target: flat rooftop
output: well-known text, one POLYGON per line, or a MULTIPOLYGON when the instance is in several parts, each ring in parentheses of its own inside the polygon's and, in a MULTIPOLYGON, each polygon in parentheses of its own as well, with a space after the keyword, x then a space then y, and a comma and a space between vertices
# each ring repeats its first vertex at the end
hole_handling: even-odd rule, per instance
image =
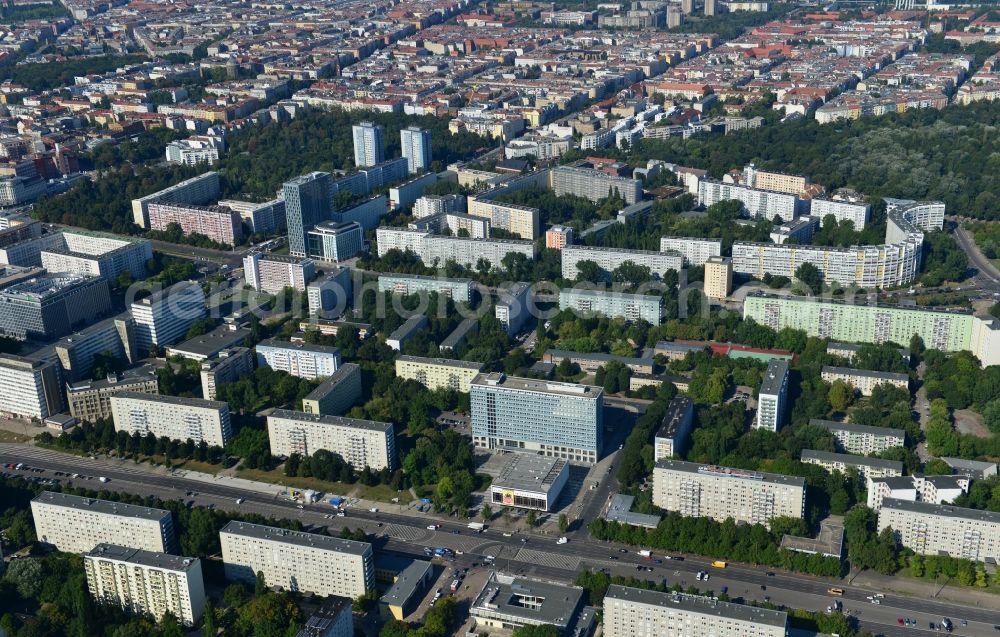
POLYGON ((702 475, 709 477, 717 477, 731 479, 753 480, 770 483, 785 485, 804 487, 806 482, 803 477, 769 473, 740 469, 669 459, 662 459, 656 463, 656 468, 702 475))
POLYGON ((414 559, 401 571, 392 585, 380 599, 383 604, 403 607, 424 585, 427 574, 433 567, 429 561, 414 559))
POLYGON ((565 460, 530 454, 511 454, 510 460, 501 470, 491 486, 497 488, 502 488, 533 492, 548 493, 561 474, 568 470, 565 460))
POLYGON ((330 377, 325 380, 304 398, 304 400, 318 400, 331 393, 337 390, 339 385, 355 374, 360 374, 360 366, 354 363, 343 363, 330 377))
POLYGON ((776 358, 770 360, 761 385, 759 390, 759 394, 770 395, 778 395, 781 390, 788 373, 789 366, 787 360, 776 358))
POLYGON ((471 386, 498 387, 519 391, 524 391, 591 399, 595 400, 603 396, 603 388, 595 386, 561 382, 540 380, 508 376, 498 372, 479 374, 470 382, 471 386))
POLYGON ((195 565, 199 564, 198 558, 192 558, 142 550, 102 542, 84 556, 121 561, 144 566, 180 572, 191 570, 195 565))
POLYGON ((693 403, 691 399, 685 396, 677 395, 671 400, 663 419, 660 427, 655 436, 658 438, 674 438, 682 428, 686 420, 693 417, 693 403))
POLYGON ((980 510, 926 502, 902 500, 893 498, 885 498, 882 502, 882 509, 894 509, 908 511, 922 515, 945 517, 996 524, 1000 524, 1000 512, 980 510))
POLYGON ((682 611, 777 627, 785 626, 787 622, 787 613, 779 611, 720 601, 707 597, 674 592, 664 593, 613 584, 608 588, 605 599, 628 601, 654 606, 677 609, 682 611))
POLYGON ((638 365, 653 366, 654 362, 652 357, 647 358, 639 357, 628 357, 611 354, 597 352, 591 353, 586 353, 567 350, 550 349, 545 351, 545 356, 549 356, 561 360, 565 358, 574 359, 600 361, 617 361, 627 365, 638 365))
POLYGON ((159 521, 171 515, 170 511, 134 505, 107 500, 103 500, 47 491, 44 491, 34 498, 33 501, 49 505, 66 507, 78 510, 88 511, 100 514, 115 515, 155 521, 159 521))
POLYGON ((835 462, 853 466, 877 467, 896 470, 902 473, 904 464, 900 461, 888 460, 857 455, 836 453, 809 449, 803 449, 801 453, 801 460, 804 462, 810 459, 814 459, 823 462, 835 462))
POLYGON ((449 278, 425 275, 388 273, 383 273, 378 276, 378 280, 407 280, 432 281, 450 284, 470 285, 474 282, 470 279, 454 278, 449 278))
POLYGON ((303 342, 296 342, 284 341, 273 339, 266 339, 259 342, 256 346, 258 350, 262 347, 267 348, 294 350, 306 352, 329 354, 339 354, 339 350, 337 347, 318 344, 311 344, 303 342))
POLYGON ((474 616, 477 612, 496 613, 524 620, 534 624, 550 624, 562 628, 571 623, 574 615, 581 605, 583 594, 583 588, 530 579, 499 575, 494 572, 471 606, 470 611, 474 616), (536 607, 530 607, 520 604, 518 600, 527 597, 542 602, 536 607))
POLYGON ((334 426, 382 432, 391 431, 394 426, 390 423, 336 416, 317 414, 313 414, 297 411, 282 409, 276 409, 267 417, 285 419, 334 426))
POLYGON ((159 394, 152 394, 140 392, 123 391, 115 394, 112 398, 128 399, 154 403, 176 405, 180 407, 193 407, 205 409, 212 409, 219 410, 224 409, 228 410, 228 403, 222 401, 208 400, 197 398, 182 397, 159 394))
POLYGON ((909 382, 909 375, 901 373, 884 372, 843 367, 831 366, 823 366, 820 373, 828 373, 840 375, 844 375, 882 379, 900 382, 909 382))
POLYGON ((896 429, 870 426, 851 423, 833 421, 818 419, 810 419, 809 425, 819 427, 830 430, 841 430, 851 432, 883 437, 905 437, 905 431, 901 429, 896 429))
POLYGON ((187 340, 179 344, 167 348, 175 354, 185 355, 185 354, 202 358, 208 358, 225 349, 241 343, 251 334, 251 330, 246 328, 231 329, 229 325, 220 325, 210 332, 187 340))
MULTIPOLYGON (((771 300, 779 302, 801 304, 813 304, 829 306, 858 307, 872 309, 878 309, 890 311, 917 312, 974 317, 974 312, 970 310, 948 309, 934 307, 914 306, 906 306, 859 302, 854 303, 840 300, 825 299, 821 300, 813 297, 795 297, 785 296, 769 293, 759 290, 754 290, 747 295, 746 299, 757 298, 771 300)), ((859 301, 868 300, 863 297, 859 301)), ((772 246, 775 244, 762 244, 772 246)))
POLYGON ((660 516, 639 513, 631 511, 635 498, 634 496, 619 493, 613 497, 604 516, 609 521, 618 522, 626 524, 648 528, 656 528, 661 520, 660 516))
POLYGON ((479 362, 440 358, 432 358, 407 355, 401 355, 396 359, 400 361, 440 366, 468 369, 481 370, 484 364, 479 362))
POLYGON ((651 294, 647 295, 639 294, 635 294, 606 290, 597 290, 566 288, 560 289, 560 297, 581 297, 604 298, 615 298, 634 301, 640 300, 648 302, 654 302, 662 304, 662 297, 651 294))
POLYGON ((263 540, 279 542, 298 546, 354 555, 364 555, 372 551, 372 545, 366 542, 361 542, 316 534, 261 525, 238 521, 231 521, 219 532, 263 540))
POLYGON ((69 383, 67 387, 67 393, 117 387, 156 379, 157 367, 151 364, 145 364, 138 367, 128 369, 116 374, 112 374, 107 377, 93 380, 85 380, 74 383, 69 383))

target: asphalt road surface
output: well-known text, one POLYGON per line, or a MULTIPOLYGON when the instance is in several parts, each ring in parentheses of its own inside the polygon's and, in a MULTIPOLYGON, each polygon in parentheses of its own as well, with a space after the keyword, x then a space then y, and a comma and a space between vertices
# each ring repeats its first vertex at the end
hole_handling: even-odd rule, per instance
POLYGON ((662 564, 640 558, 633 547, 601 542, 576 533, 568 545, 557 545, 553 537, 534 534, 513 534, 508 537, 490 529, 480 535, 468 529, 466 523, 441 523, 437 530, 426 529, 427 518, 415 511, 413 515, 397 515, 349 507, 346 518, 330 517, 334 510, 323 502, 299 507, 297 503, 278 497, 278 485, 272 495, 222 483, 212 483, 155 473, 127 463, 114 464, 22 445, 0 443, 0 465, 19 461, 42 472, 6 471, 10 473, 51 478, 55 471, 82 476, 71 481, 76 486, 97 490, 103 489, 189 502, 198 505, 299 520, 308 528, 328 527, 333 534, 345 525, 374 534, 383 549, 411 555, 423 555, 423 547, 444 547, 456 550, 456 566, 481 564, 485 556, 494 556, 498 570, 570 582, 579 570, 604 568, 615 574, 628 575, 717 591, 727 585, 730 597, 761 601, 767 596, 772 603, 812 610, 824 610, 834 599, 826 592, 832 585, 844 589, 844 610, 857 617, 862 627, 886 637, 931 635, 928 625, 948 616, 955 624, 954 635, 997 636, 994 626, 1000 624, 1000 607, 987 608, 888 594, 877 607, 865 599, 879 591, 844 585, 834 580, 784 572, 731 564, 727 569, 713 569, 708 559, 687 555, 683 561, 662 559, 662 564), (705 570, 711 574, 710 582, 696 582, 695 573, 705 570), (918 627, 898 626, 898 618, 915 618, 918 627), (98 476, 108 477, 109 483, 99 482, 98 476), (960 625, 962 620, 968 621, 967 628, 960 625))

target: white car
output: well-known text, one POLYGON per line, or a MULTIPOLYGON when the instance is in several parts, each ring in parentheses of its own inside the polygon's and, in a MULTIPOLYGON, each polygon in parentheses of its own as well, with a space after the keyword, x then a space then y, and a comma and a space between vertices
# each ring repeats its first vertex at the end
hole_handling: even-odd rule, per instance
POLYGON ((558 537, 557 544, 560 544, 558 545, 567 544, 569 539, 564 536, 559 538, 558 537))
POLYGON ((438 525, 433 524, 426 526, 427 530, 431 530, 434 531, 438 529, 438 525))

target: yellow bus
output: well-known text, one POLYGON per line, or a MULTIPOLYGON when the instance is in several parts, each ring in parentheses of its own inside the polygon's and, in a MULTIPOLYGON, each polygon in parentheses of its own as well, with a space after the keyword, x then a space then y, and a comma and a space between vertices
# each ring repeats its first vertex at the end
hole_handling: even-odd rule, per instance
POLYGON ((828 591, 829 594, 834 596, 841 597, 844 595, 844 590, 840 588, 829 588, 828 591))
POLYGON ((726 568, 727 564, 727 562, 723 561, 718 561, 718 560, 712 562, 711 566, 722 569, 726 568))

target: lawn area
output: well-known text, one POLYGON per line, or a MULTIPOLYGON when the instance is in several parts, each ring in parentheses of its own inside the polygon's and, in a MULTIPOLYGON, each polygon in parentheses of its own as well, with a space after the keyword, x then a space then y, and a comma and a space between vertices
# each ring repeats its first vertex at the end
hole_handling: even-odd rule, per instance
POLYGON ((30 441, 31 437, 26 435, 0 429, 0 443, 20 443, 30 441))
POLYGON ((236 472, 236 477, 270 483, 296 488, 316 490, 328 495, 349 496, 389 503, 394 498, 399 497, 401 502, 408 502, 412 496, 406 491, 400 493, 386 485, 367 486, 359 483, 349 484, 337 482, 329 482, 314 478, 287 477, 280 468, 269 471, 239 468, 236 472))
MULTIPOLYGON (((203 473, 212 475, 216 475, 226 468, 223 463, 213 464, 206 462, 202 462, 193 459, 174 464, 175 468, 203 473)), ((157 460, 162 462, 162 458, 157 458, 157 460)))

